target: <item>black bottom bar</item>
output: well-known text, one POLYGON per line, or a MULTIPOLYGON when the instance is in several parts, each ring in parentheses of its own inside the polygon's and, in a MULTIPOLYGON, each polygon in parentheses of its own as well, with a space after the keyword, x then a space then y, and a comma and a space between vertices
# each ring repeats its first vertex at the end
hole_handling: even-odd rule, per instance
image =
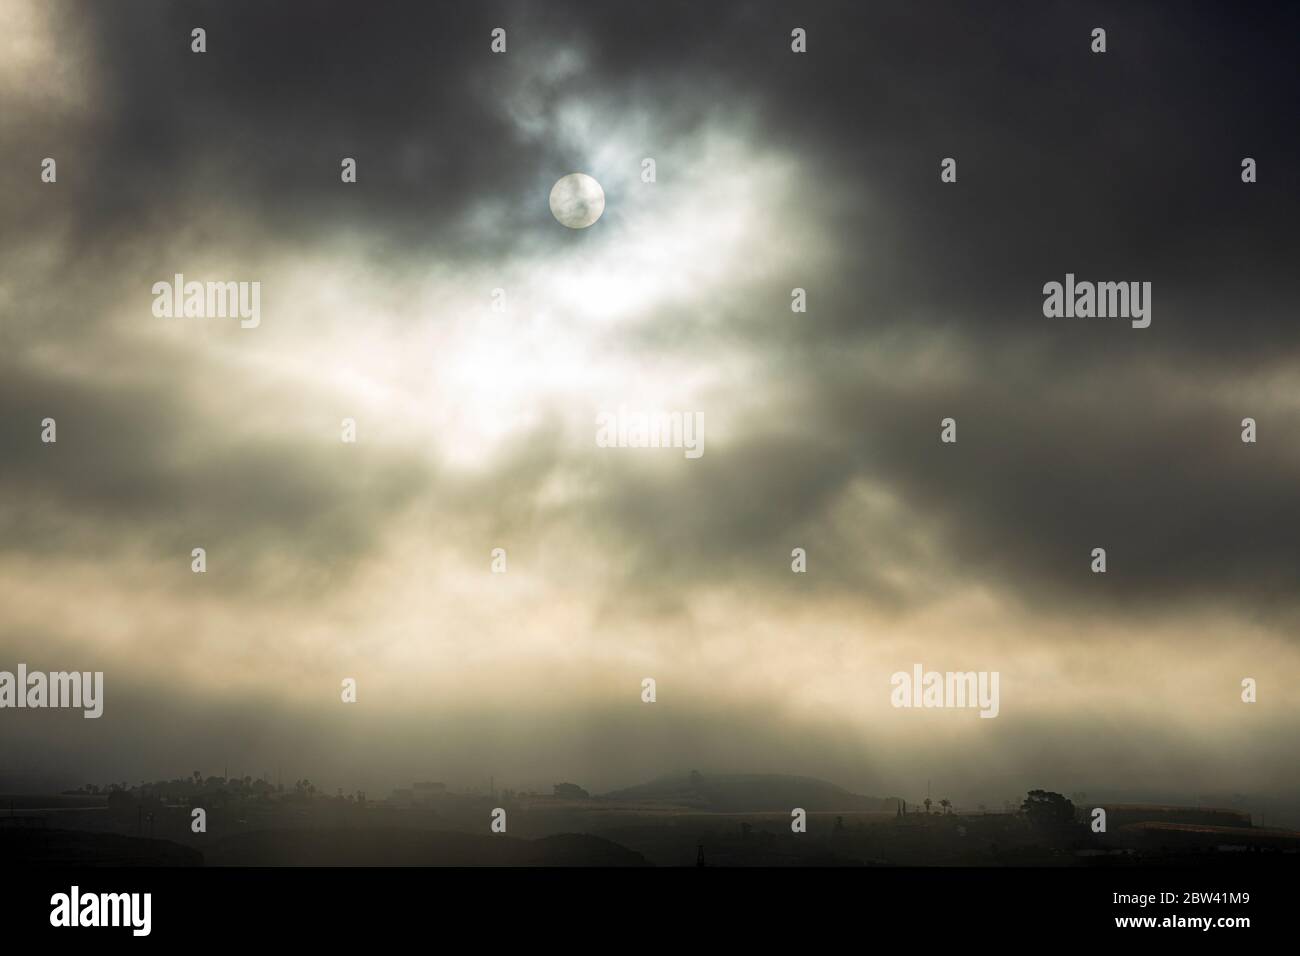
MULTIPOLYGON (((216 939, 294 943, 401 938, 462 946, 475 939, 494 946, 503 942, 572 944, 600 939, 613 943, 684 941, 681 932, 721 940, 789 938, 813 942, 833 930, 853 933, 864 944, 901 931, 923 946, 941 938, 975 943, 1040 939, 1044 930, 1058 934, 1053 939, 1100 935, 1229 941, 1260 930, 1277 932, 1285 927, 1297 869, 1290 857, 1275 862, 1174 869, 1138 867, 1070 868, 651 869, 647 870, 485 868, 75 869, 0 870, 0 908, 6 941, 35 935, 67 939, 73 927, 52 927, 53 897, 77 887, 81 903, 91 894, 150 893, 149 938, 184 943, 214 934, 216 939), (1119 925, 1120 920, 1152 921, 1146 925, 1119 925)), ((135 939, 128 926, 77 928, 79 943, 135 939)))

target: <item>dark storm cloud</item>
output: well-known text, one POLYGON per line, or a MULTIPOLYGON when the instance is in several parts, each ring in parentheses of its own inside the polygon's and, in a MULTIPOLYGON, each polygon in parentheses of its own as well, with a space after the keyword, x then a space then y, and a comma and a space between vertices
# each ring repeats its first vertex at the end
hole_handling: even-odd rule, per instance
POLYGON ((1036 363, 990 360, 977 380, 878 382, 831 355, 822 355, 809 404, 783 406, 786 418, 754 425, 744 439, 677 470, 647 471, 628 461, 601 483, 606 495, 584 509, 608 531, 627 562, 630 589, 656 578, 684 592, 723 581, 772 594, 831 588, 887 608, 920 607, 947 589, 982 582, 1045 612, 1148 613, 1203 604, 1230 608, 1282 626, 1296 619, 1300 572, 1295 541, 1300 522, 1300 425, 1291 409, 1220 394, 1223 381, 1211 367, 1199 370, 1206 391, 1172 394, 1137 361, 1089 368, 1054 382, 1042 381, 1036 363), (806 584, 789 573, 790 549, 807 548, 816 572, 806 584), (1241 419, 1253 411, 1269 437, 1254 446, 1240 442, 1241 419), (928 581, 922 588, 901 589, 892 578, 901 567, 928 581), (956 445, 939 442, 940 421, 951 415, 959 425, 956 445), (1107 549, 1108 574, 1091 573, 1092 548, 1107 549), (870 506, 872 489, 896 498, 900 508, 870 506))
MULTIPOLYGON (((748 39, 707 60, 706 72, 761 104, 770 142, 801 152, 843 192, 870 197, 862 213, 851 203, 825 221, 846 269, 793 274, 784 285, 809 284, 812 310, 792 323, 778 285, 752 290, 721 333, 677 339, 679 351, 744 339, 770 353, 776 378, 803 384, 803 398, 782 409, 799 430, 757 428, 745 441, 678 475, 628 472, 607 483, 610 523, 624 533, 635 582, 656 574, 680 584, 755 576, 787 583, 790 544, 821 545, 837 557, 819 573, 884 601, 875 559, 923 552, 932 575, 991 581, 1033 603, 1120 608, 1204 600, 1292 614, 1300 570, 1295 548, 1298 421, 1293 406, 1261 397, 1263 381, 1289 378, 1299 356, 1293 318, 1297 240, 1292 12, 1261 10, 1243 17, 1206 7, 1173 18, 1157 8, 961 7, 930 14, 915 6, 879 13, 813 10, 805 17, 816 54, 804 60, 763 44, 772 16, 739 16, 726 24, 748 39), (1042 317, 1042 285, 1070 271, 1085 279, 1141 279, 1154 283, 1153 326, 1145 331, 1115 320, 1050 320, 1042 317), (973 380, 882 384, 841 356, 852 348, 925 351, 937 337, 987 371, 973 380), (870 549, 856 548, 832 522, 833 504, 859 479, 881 482, 909 504, 915 535, 898 528, 870 549), (1239 420, 1248 415, 1269 421, 1270 439, 1260 446, 1242 446, 1239 420), (1238 164, 1247 154, 1273 169, 1269 184, 1243 185, 1238 164), (1088 574, 1088 554, 1096 545, 1109 548, 1112 572, 1105 578, 1088 574), (1109 28, 1111 52, 1094 57, 1085 42, 1093 24, 1109 28), (938 421, 957 416, 962 440, 952 450, 938 443, 938 421), (957 186, 938 184, 938 160, 952 154, 960 162, 957 186), (937 534, 944 546, 928 552, 917 539, 937 534), (1214 382, 1215 395, 1198 394, 1196 384, 1214 382)), ((665 316, 647 341, 671 344, 692 318, 665 316)), ((640 67, 670 57, 648 41, 627 56, 640 67)))
POLYGON ((380 262, 420 249, 458 260, 509 250, 519 226, 491 236, 470 236, 463 228, 465 216, 487 201, 509 201, 531 225, 549 216, 545 204, 524 194, 574 161, 553 141, 520 131, 509 114, 507 98, 523 89, 531 96, 527 108, 545 117, 564 94, 597 94, 611 81, 619 91, 654 79, 632 73, 588 71, 543 82, 537 75, 564 49, 583 50, 611 13, 598 9, 469 3, 414 3, 318 4, 310 10, 259 3, 138 4, 115 10, 92 5, 65 8, 65 18, 90 19, 101 113, 90 127, 56 131, 55 142, 97 174, 80 192, 83 228, 98 235, 111 228, 165 230, 175 207, 202 195, 229 207, 255 210, 259 225, 285 242, 310 243, 325 229, 369 231, 380 262), (510 31, 510 53, 498 58, 487 54, 491 29, 500 24, 510 31), (339 190, 340 160, 347 155, 359 161, 358 188, 339 190), (189 31, 196 25, 208 30, 208 53, 196 57, 189 49, 189 31))
MULTIPOLYGON (((255 210, 260 228, 281 240, 308 244, 328 229, 364 229, 373 236, 375 259, 399 269, 403 251, 424 247, 452 259, 504 253, 517 239, 518 227, 487 235, 468 233, 464 217, 485 202, 503 199, 543 220, 546 207, 526 199, 545 175, 569 166, 561 144, 518 130, 505 108, 514 84, 527 83, 542 116, 566 95, 605 96, 653 115, 661 128, 686 133, 710 117, 710 101, 758 111, 767 144, 799 154, 842 194, 875 196, 868 216, 841 215, 825 226, 846 257, 860 256, 860 279, 832 306, 833 334, 925 320, 960 327, 994 348, 1001 336, 1056 338, 1060 330, 1039 317, 1042 283, 1070 272, 1102 278, 1140 277, 1156 284, 1156 335, 1170 352, 1203 346, 1238 357, 1296 340, 1278 290, 1294 290, 1297 131, 1292 116, 1294 11, 1229 12, 1206 4, 1171 15, 1157 6, 897 4, 817 4, 796 13, 776 4, 487 4, 322 4, 310 11, 262 3, 65 6, 60 20, 95 38, 90 54, 102 111, 88 127, 53 132, 72 160, 96 171, 77 192, 85 233, 165 231, 176 207, 203 195, 224 206, 255 210), (584 69, 544 84, 532 76, 566 47, 582 51, 584 69), (813 53, 789 56, 787 20, 809 28, 813 53), (345 155, 360 160, 358 189, 338 189, 338 162, 345 155), (494 25, 511 30, 511 52, 502 58, 484 54, 494 25), (1244 189, 1236 172, 1244 154, 1261 162, 1261 183, 1244 189), (1110 30, 1110 53, 1090 54, 1086 34, 1097 23, 1110 30), (187 31, 198 23, 209 31, 209 53, 190 54, 187 31), (938 160, 958 158, 959 184, 938 185, 938 160)), ((1110 335, 1070 336, 1069 353, 1111 349, 1110 335)))
MULTIPOLYGON (((1108 386, 1107 367, 1136 358, 1175 376, 1201 376, 1210 358, 1241 380, 1296 345, 1291 297, 1297 252, 1291 60, 1294 12, 1229 13, 1207 5, 1174 16, 1154 6, 817 5, 795 12, 775 4, 657 5, 324 4, 310 10, 262 3, 65 5, 59 18, 90 46, 97 104, 94 120, 51 131, 64 150, 72 253, 99 249, 104 236, 160 254, 177 209, 201 202, 252 215, 263 240, 308 246, 331 229, 364 229, 378 238, 373 256, 394 270, 408 269, 410 245, 465 259, 502 254, 519 240, 510 232, 471 238, 458 225, 481 202, 520 199, 550 167, 566 168, 560 145, 518 130, 502 104, 516 82, 567 43, 583 52, 585 68, 537 90, 543 116, 564 95, 623 97, 668 130, 702 123, 710 98, 756 109, 762 137, 828 178, 808 188, 849 198, 823 225, 838 260, 745 292, 715 344, 761 348, 792 384, 787 428, 761 429, 695 470, 690 483, 610 472, 594 517, 627 545, 635 577, 657 573, 703 581, 786 567, 791 539, 844 548, 832 509, 857 479, 880 483, 916 511, 915 528, 895 527, 879 554, 922 561, 917 534, 940 535, 952 560, 1024 594, 1094 594, 1098 585, 1075 569, 1093 543, 1122 556, 1107 586, 1153 599, 1201 592, 1209 580, 1251 599, 1283 598, 1300 572, 1288 535, 1294 524, 1295 459, 1276 449, 1296 428, 1273 417, 1249 466, 1232 458, 1239 414, 1108 386), (883 385, 830 357, 847 349, 929 347, 919 332, 940 332, 998 372, 956 385, 883 385), (1040 286, 1072 270, 1082 278, 1153 281, 1153 327, 1134 331, 1121 322, 1043 319, 1040 286), (793 283, 809 285, 813 312, 793 326, 781 300, 793 283), (951 413, 961 422, 957 449, 937 445, 937 419, 951 413), (359 189, 338 189, 338 159, 360 159, 359 189), (487 56, 488 32, 499 24, 510 29, 510 54, 487 56), (1242 154, 1261 161, 1261 183, 1245 188, 1236 173, 1242 154), (807 26, 812 54, 789 56, 788 30, 807 26), (1088 53, 1090 26, 1109 29, 1110 53, 1088 53), (958 158, 958 184, 938 184, 938 159, 958 158), (1092 394, 1052 397, 1060 379, 1089 383, 1092 394), (189 53, 188 30, 207 28, 209 53, 189 53)), ((281 453, 242 447, 203 468, 213 499, 242 504, 251 522, 300 524, 352 492, 312 466, 284 468, 281 453)), ((168 419, 125 445, 87 445, 87 465, 44 490, 127 512, 192 495, 191 482, 156 459, 180 423, 168 419)), ((558 461, 541 451, 540 460, 496 476, 503 526, 533 521, 528 496, 558 461)), ((165 403, 85 396, 106 437, 117 420, 148 421, 165 403)), ((636 333, 664 348, 699 349, 704 332, 673 338, 690 320, 657 315, 636 333)), ((826 574, 847 588, 872 584, 876 561, 859 558, 826 574)), ((97 251, 88 268, 114 282, 112 253, 97 251)), ((69 318, 54 289, 31 306, 69 318)), ((206 227, 225 245, 239 245, 238 232, 218 221, 206 227)), ((32 414, 31 391, 15 376, 13 404, 32 414)), ((880 582, 867 590, 882 600, 897 598, 880 582)))
POLYGON ((870 408, 864 447, 868 470, 882 474, 917 514, 938 517, 948 559, 972 578, 993 581, 1045 610, 1080 602, 1094 612, 1200 603, 1240 606, 1268 618, 1279 609, 1294 616, 1300 573, 1293 542, 1300 515, 1293 489, 1300 478, 1300 460, 1294 451, 1300 428, 1285 416, 1264 417, 1273 433, 1265 445, 1245 445, 1240 440, 1240 415, 1230 402, 1164 395, 1131 367, 1093 370, 1081 379, 1055 385, 1023 380, 1014 369, 993 367, 995 384, 895 391, 851 385, 839 403, 840 425, 847 431, 870 408), (937 443, 938 421, 948 414, 958 420, 959 442, 951 447, 937 443), (1092 548, 1106 548, 1109 568, 1105 577, 1089 571, 1092 548))
POLYGON ((1254 355, 1297 344, 1291 307, 1300 242, 1293 226, 1300 197, 1293 160, 1300 138, 1293 118, 1295 11, 1259 10, 1244 16, 1211 5, 1180 9, 1176 16, 1157 6, 913 5, 851 15, 821 10, 809 17, 816 57, 774 57, 773 71, 753 80, 774 140, 789 143, 835 174, 836 188, 873 196, 869 215, 835 222, 836 237, 850 255, 860 246, 857 281, 833 307, 835 336, 921 322, 969 335, 972 349, 997 349, 1029 339, 1041 345, 1060 341, 1056 362, 1099 360, 1115 348, 1153 348, 1095 325, 1082 334, 1041 318, 1042 284, 1072 271, 1082 278, 1152 280, 1155 290, 1154 337, 1162 354, 1206 350, 1246 368, 1254 355), (1245 187, 1238 177, 1244 155, 1271 169, 1268 181, 1245 187), (1087 39, 1093 25, 1109 29, 1109 53, 1089 53, 1087 39), (958 183, 939 184, 939 160, 951 156, 958 160, 958 183), (889 241, 865 248, 875 232, 889 241))
POLYGON ((190 548, 201 546, 223 557, 224 572, 212 580, 243 587, 266 574, 265 560, 274 558, 280 565, 267 581, 278 582, 290 567, 314 573, 325 567, 338 575, 367 552, 392 516, 401 512, 434 478, 427 464, 403 453, 374 453, 342 466, 332 421, 315 442, 309 434, 291 442, 240 438, 223 433, 223 422, 205 414, 169 383, 97 384, 0 362, 1 447, 6 451, 0 483, 5 503, 0 508, 0 552, 113 555, 143 543, 149 552, 188 569, 190 548), (46 416, 56 420, 58 442, 45 444, 39 436, 46 416))

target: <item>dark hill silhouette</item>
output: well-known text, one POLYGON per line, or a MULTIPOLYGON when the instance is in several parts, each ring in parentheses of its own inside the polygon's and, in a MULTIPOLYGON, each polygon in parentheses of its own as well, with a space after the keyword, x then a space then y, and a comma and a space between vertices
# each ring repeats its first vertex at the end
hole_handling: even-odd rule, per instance
POLYGON ((649 866, 642 854, 602 838, 583 834, 559 834, 529 841, 504 834, 482 834, 390 828, 353 829, 305 829, 252 831, 216 841, 204 856, 208 865, 219 866, 649 866))
POLYGON ((648 783, 610 792, 601 799, 624 802, 667 803, 693 809, 717 812, 788 812, 796 806, 809 811, 894 810, 894 800, 855 794, 829 782, 815 778, 775 774, 701 774, 693 772, 688 774, 664 776, 648 783))

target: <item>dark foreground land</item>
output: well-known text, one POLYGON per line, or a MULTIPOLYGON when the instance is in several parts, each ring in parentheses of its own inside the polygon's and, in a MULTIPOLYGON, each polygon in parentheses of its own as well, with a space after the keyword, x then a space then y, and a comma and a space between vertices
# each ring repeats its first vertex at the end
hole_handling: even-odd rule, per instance
POLYGON ((1147 805, 1112 805, 1106 833, 1094 833, 1082 808, 1052 820, 1024 812, 919 811, 896 799, 859 796, 818 781, 778 777, 703 778, 697 775, 595 797, 577 788, 554 795, 500 793, 493 796, 439 792, 418 800, 369 800, 302 793, 254 792, 222 782, 187 794, 144 788, 98 797, 27 797, 0 804, 0 868, 82 866, 453 866, 882 867, 1119 867, 1172 866, 1293 867, 1300 859, 1300 832, 1252 825, 1251 814, 1235 810, 1147 805), (507 833, 491 832, 494 809, 506 810, 507 833), (792 829, 792 804, 805 811, 805 832, 792 829), (197 808, 204 810, 206 831, 193 832, 197 808))

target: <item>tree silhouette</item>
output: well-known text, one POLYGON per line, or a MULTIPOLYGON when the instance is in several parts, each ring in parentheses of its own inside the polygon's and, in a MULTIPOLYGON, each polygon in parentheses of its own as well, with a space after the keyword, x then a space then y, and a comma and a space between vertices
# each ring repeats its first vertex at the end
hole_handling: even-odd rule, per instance
POLYGON ((1061 794, 1040 789, 1029 791, 1021 809, 1030 822, 1037 825, 1055 825, 1073 823, 1075 818, 1075 808, 1073 803, 1061 794))
POLYGON ((946 815, 950 812, 952 805, 951 801, 946 798, 940 799, 940 804, 943 809, 943 813, 946 815))
POLYGON ((931 811, 932 802, 930 798, 927 796, 923 803, 924 803, 926 814, 929 815, 931 811))

